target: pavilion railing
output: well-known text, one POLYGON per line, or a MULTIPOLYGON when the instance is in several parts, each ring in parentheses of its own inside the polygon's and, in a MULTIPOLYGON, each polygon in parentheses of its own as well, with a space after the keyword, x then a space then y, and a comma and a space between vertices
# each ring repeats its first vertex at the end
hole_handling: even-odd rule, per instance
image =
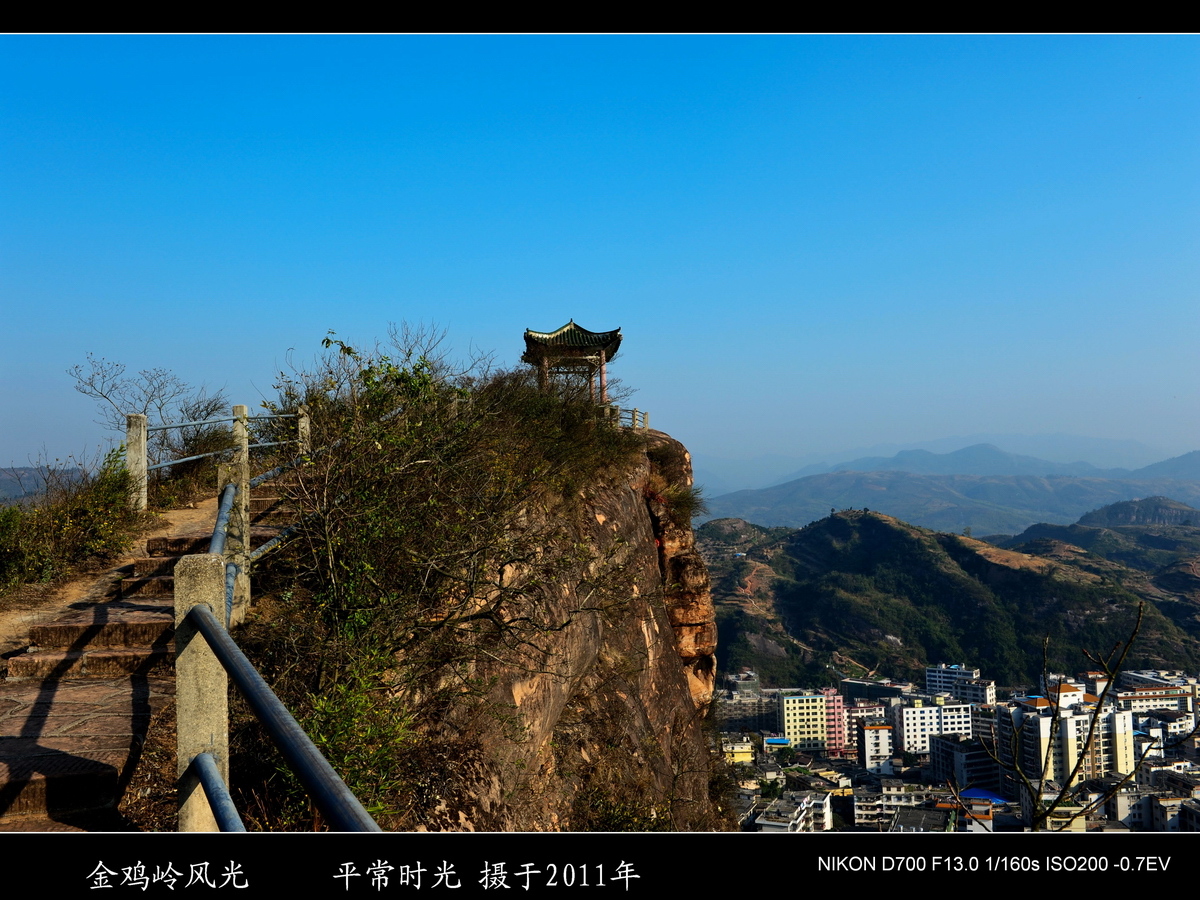
POLYGON ((649 412, 637 409, 624 409, 614 405, 604 407, 606 416, 620 427, 625 427, 637 430, 645 430, 649 428, 649 412))

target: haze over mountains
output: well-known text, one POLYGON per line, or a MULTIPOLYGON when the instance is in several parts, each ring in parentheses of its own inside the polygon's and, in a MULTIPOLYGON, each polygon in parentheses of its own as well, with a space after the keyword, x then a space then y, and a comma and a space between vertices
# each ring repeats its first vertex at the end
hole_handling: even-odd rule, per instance
POLYGON ((910 443, 882 443, 873 446, 798 454, 780 453, 741 459, 733 459, 693 453, 693 465, 697 481, 710 497, 741 490, 765 488, 811 475, 828 473, 848 461, 876 457, 888 459, 904 451, 924 450, 936 455, 945 455, 980 444, 991 444, 1010 453, 1054 461, 1059 467, 1068 461, 1083 460, 1098 468, 1134 470, 1175 455, 1166 449, 1149 446, 1138 441, 1097 438, 1067 434, 1015 434, 979 433, 910 443))
MULTIPOLYGON (((36 496, 45 488, 47 471, 45 466, 16 467, 0 468, 0 504, 17 501, 23 498, 36 496)), ((72 479, 81 474, 81 470, 75 467, 69 467, 60 471, 65 478, 72 479)))
POLYGON ((1063 463, 1011 452, 984 442, 943 454, 921 449, 903 450, 890 457, 860 457, 762 489, 737 491, 709 498, 709 518, 736 517, 761 525, 799 527, 826 516, 831 509, 870 508, 924 527, 951 532, 968 528, 979 534, 1015 534, 1036 523, 1067 524, 1099 506, 1158 494, 1191 505, 1200 504, 1200 450, 1135 468, 1119 467, 1102 468, 1085 460, 1063 463))

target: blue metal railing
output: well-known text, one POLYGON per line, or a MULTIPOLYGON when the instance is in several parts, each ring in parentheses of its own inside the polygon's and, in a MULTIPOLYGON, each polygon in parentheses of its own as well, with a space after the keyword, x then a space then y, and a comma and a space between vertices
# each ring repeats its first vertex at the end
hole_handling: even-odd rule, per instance
POLYGON ((223 490, 219 506, 218 513, 209 548, 210 553, 223 554, 231 511, 233 503, 239 487, 234 483, 229 483, 223 490))
MULTIPOLYGON (((237 484, 231 482, 225 486, 221 496, 217 517, 209 547, 209 553, 224 555, 228 526, 234 500, 239 489, 237 484)), ((236 579, 241 570, 237 564, 231 561, 226 563, 225 576, 225 595, 226 627, 231 623, 233 610, 236 579)))
MULTIPOLYGON (((147 427, 147 433, 156 432, 178 428, 214 425, 239 421, 239 417, 223 417, 219 418, 186 422, 163 424, 147 427)), ((149 472, 193 461, 226 454, 231 452, 232 448, 227 448, 163 462, 147 466, 145 471, 149 472)), ((244 421, 262 421, 283 418, 298 418, 297 414, 279 413, 251 416, 246 416, 244 421)), ((247 445, 246 449, 257 449, 297 442, 295 438, 284 441, 266 442, 247 445)))
POLYGON ((199 753, 192 761, 189 767, 196 776, 202 787, 220 831, 225 832, 245 832, 246 829, 219 771, 214 759, 210 753, 199 753))
MULTIPOLYGON (((333 830, 353 832, 378 832, 382 830, 337 774, 206 605, 198 604, 188 612, 186 619, 202 636, 269 734, 277 747, 333 830)), ((243 829, 227 829, 218 816, 218 824, 222 831, 243 829)), ((204 762, 196 772, 203 780, 204 762)), ((218 791, 218 804, 225 804, 218 791)), ((211 796, 206 785, 206 795, 211 796)))
MULTIPOLYGON (((241 569, 234 561, 225 564, 225 624, 221 623, 206 604, 198 604, 189 610, 185 619, 202 636, 264 727, 288 764, 325 818, 334 830, 360 832, 381 830, 229 635, 235 583, 241 569)), ((213 758, 203 752, 192 759, 188 766, 202 786, 219 829, 224 832, 246 831, 213 758)), ((232 509, 239 490, 237 483, 229 483, 222 492, 209 548, 211 554, 224 555, 232 509)), ((299 525, 294 525, 247 556, 248 560, 257 558, 287 538, 299 525)), ((255 486, 303 461, 299 459, 251 481, 255 486)))
POLYGON ((147 432, 154 432, 178 428, 219 424, 237 421, 237 417, 224 417, 220 418, 177 423, 169 423, 146 427, 147 432))

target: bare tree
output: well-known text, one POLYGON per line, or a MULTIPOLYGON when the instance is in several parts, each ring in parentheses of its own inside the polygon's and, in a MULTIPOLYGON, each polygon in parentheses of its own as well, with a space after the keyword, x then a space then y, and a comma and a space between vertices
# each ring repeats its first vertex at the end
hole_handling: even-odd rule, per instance
MULTIPOLYGON (((1111 724, 1115 746, 1118 711, 1108 702, 1143 624, 1145 604, 1139 603, 1135 620, 1126 639, 1118 642, 1106 653, 1084 650, 1084 654, 1105 683, 1087 715, 1086 732, 1074 745, 1074 761, 1067 767, 1065 759, 1068 739, 1062 684, 1051 686, 1048 638, 1043 643, 1043 683, 1049 715, 1027 715, 1016 722, 1011 714, 1002 747, 993 724, 991 747, 987 747, 989 755, 1019 788, 1022 804, 1031 804, 1027 817, 1032 830, 1066 830, 1080 819, 1097 811, 1135 779, 1148 754, 1135 760, 1131 744, 1129 771, 1096 771, 1103 757, 1101 735, 1111 724), (1082 803, 1076 801, 1077 785, 1082 776, 1105 776, 1117 776, 1097 797, 1082 803), (1031 752, 1036 740, 1033 730, 1048 729, 1049 738, 1039 758, 1031 752)), ((956 797, 962 801, 956 785, 950 786, 956 797)), ((1196 733, 1195 727, 1178 742, 1196 733)))
MULTIPOLYGON (((171 371, 161 367, 140 370, 136 375, 128 374, 125 364, 88 353, 86 362, 72 367, 66 373, 75 380, 74 389, 95 401, 99 415, 97 423, 118 434, 124 434, 127 414, 146 414, 150 426, 181 422, 200 422, 220 415, 228 410, 229 402, 223 390, 211 392, 203 385, 196 387, 182 380, 171 371)), ((212 443, 216 429, 212 426, 197 425, 182 429, 153 432, 148 449, 151 464, 190 454, 187 449, 212 443)))

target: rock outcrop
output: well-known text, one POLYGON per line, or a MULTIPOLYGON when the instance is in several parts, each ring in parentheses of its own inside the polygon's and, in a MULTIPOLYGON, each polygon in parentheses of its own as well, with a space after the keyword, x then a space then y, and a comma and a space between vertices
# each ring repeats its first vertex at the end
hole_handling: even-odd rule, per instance
POLYGON ((1132 525, 1191 525, 1200 524, 1200 510, 1166 497, 1156 496, 1142 499, 1113 503, 1088 513, 1078 520, 1079 526, 1106 527, 1132 525))
MULTIPOLYGON (((540 600, 564 627, 542 637, 521 666, 480 664, 476 675, 491 680, 490 703, 468 705, 449 714, 438 737, 456 758, 454 776, 445 784, 435 807, 418 812, 413 826, 435 830, 682 830, 726 827, 709 797, 709 781, 717 755, 705 723, 715 672, 716 626, 707 573, 690 528, 692 490, 690 458, 684 447, 663 433, 649 432, 645 453, 626 471, 614 473, 583 491, 568 523, 578 552, 557 584, 543 586, 540 600)), ((546 554, 562 554, 567 547, 544 547, 546 554)))

